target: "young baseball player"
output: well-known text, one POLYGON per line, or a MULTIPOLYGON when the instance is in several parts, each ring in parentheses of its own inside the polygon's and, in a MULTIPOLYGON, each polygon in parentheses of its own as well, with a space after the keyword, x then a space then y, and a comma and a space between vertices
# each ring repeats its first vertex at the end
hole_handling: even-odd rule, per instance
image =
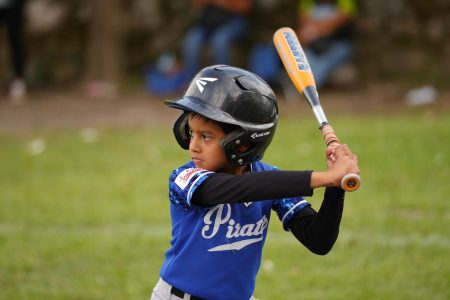
POLYGON ((252 299, 258 270, 272 210, 276 212, 285 230, 290 232, 312 252, 323 255, 329 252, 337 238, 343 209, 344 191, 339 188, 340 180, 347 173, 359 173, 356 157, 346 145, 326 149, 327 170, 323 172, 309 171, 282 171, 261 161, 264 153, 273 138, 278 118, 278 108, 274 93, 264 81, 252 73, 242 69, 223 65, 216 65, 201 70, 192 81, 183 98, 165 103, 169 106, 184 111, 173 126, 175 137, 182 149, 189 150, 191 160, 173 171, 169 180, 169 192, 172 233, 171 247, 166 253, 159 280, 153 291, 152 300, 182 299, 245 300, 252 299), (312 196, 313 188, 327 187, 320 210, 316 212, 303 196, 312 196))

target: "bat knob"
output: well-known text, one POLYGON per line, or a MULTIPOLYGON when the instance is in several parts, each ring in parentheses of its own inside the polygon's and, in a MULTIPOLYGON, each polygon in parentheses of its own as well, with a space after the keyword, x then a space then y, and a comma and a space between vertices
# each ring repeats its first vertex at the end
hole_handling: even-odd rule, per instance
POLYGON ((354 173, 348 173, 350 174, 346 174, 341 180, 341 186, 345 191, 350 192, 356 191, 360 186, 361 182, 360 176, 354 173))

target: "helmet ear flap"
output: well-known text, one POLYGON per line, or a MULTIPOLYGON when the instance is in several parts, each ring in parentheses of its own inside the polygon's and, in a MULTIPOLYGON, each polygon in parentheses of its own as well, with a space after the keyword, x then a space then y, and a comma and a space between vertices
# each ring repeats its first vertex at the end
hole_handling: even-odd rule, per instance
POLYGON ((221 139, 221 146, 223 149, 228 160, 232 166, 239 166, 251 163, 262 159, 265 151, 272 139, 275 131, 275 126, 264 131, 249 131, 243 128, 236 129, 221 139), (240 146, 248 146, 241 151, 239 149, 240 146))
POLYGON ((231 165, 236 166, 242 165, 244 162, 241 157, 241 153, 237 150, 240 145, 246 143, 247 141, 245 138, 245 131, 240 128, 231 132, 222 138, 221 142, 221 146, 223 149, 227 158, 231 165))
POLYGON ((176 139, 178 143, 183 149, 188 150, 189 148, 190 137, 189 133, 188 120, 189 112, 185 111, 176 121, 174 124, 173 129, 174 134, 176 139))

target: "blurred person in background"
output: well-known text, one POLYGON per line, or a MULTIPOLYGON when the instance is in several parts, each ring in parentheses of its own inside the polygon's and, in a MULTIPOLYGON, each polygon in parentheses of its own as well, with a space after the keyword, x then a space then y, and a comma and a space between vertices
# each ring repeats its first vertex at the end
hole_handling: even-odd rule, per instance
POLYGON ((322 88, 326 83, 333 71, 350 59, 353 51, 351 41, 352 29, 356 11, 356 0, 300 0, 298 6, 298 17, 297 34, 310 64, 318 89, 322 88))
POLYGON ((13 77, 10 85, 9 94, 13 104, 18 104, 22 101, 26 94, 26 85, 24 77, 24 51, 22 38, 23 28, 23 16, 24 0, 0 0, 0 24, 5 25, 8 33, 9 50, 13 69, 13 77))
POLYGON ((249 26, 247 17, 254 5, 254 0, 192 0, 195 7, 199 9, 199 15, 187 32, 184 38, 183 47, 183 59, 186 79, 189 80, 200 68, 203 47, 206 43, 211 47, 213 64, 230 64, 230 56, 231 46, 236 42, 244 38, 247 32, 249 26))

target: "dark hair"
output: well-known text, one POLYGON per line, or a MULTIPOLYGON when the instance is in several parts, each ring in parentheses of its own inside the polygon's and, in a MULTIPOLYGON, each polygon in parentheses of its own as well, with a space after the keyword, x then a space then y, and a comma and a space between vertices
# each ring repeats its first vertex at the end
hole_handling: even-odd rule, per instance
POLYGON ((221 127, 225 134, 226 135, 234 131, 239 128, 241 128, 239 126, 230 124, 224 123, 219 122, 206 117, 198 113, 194 112, 189 112, 189 119, 198 118, 205 121, 206 122, 213 122, 217 124, 221 127))

